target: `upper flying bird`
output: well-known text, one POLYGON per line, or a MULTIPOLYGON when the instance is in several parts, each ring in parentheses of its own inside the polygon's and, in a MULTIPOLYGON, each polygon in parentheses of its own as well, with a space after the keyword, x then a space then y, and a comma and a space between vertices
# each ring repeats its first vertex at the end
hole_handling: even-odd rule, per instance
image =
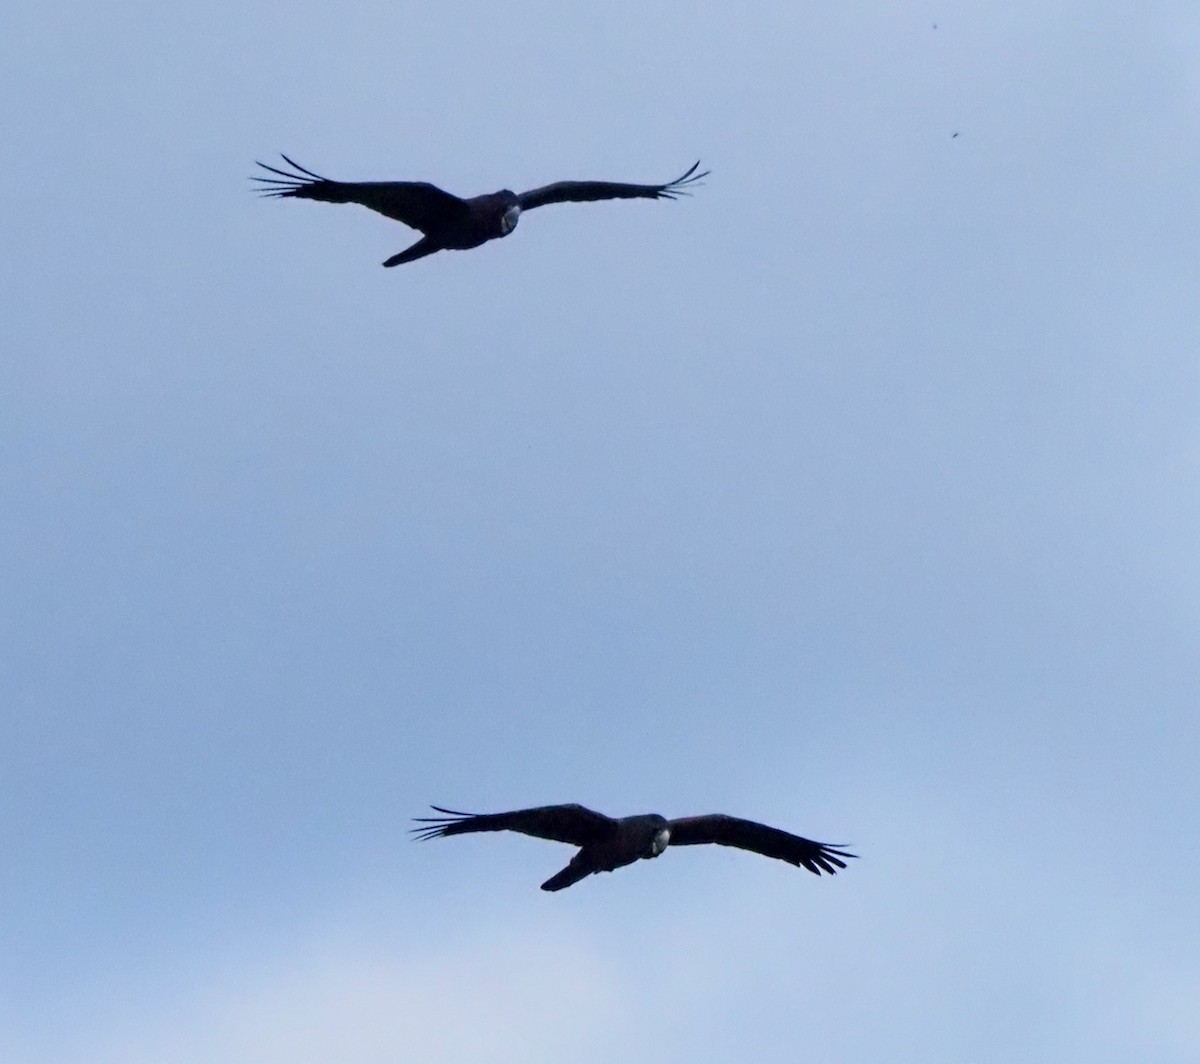
POLYGON ((506 189, 464 200, 427 182, 339 182, 318 175, 283 155, 284 161, 297 172, 291 173, 260 162, 256 163, 277 177, 255 176, 250 178, 265 185, 259 191, 268 196, 305 198, 335 203, 358 203, 423 233, 422 238, 405 250, 383 261, 385 267, 400 265, 444 249, 469 249, 509 234, 516 226, 521 212, 552 203, 628 198, 669 199, 688 194, 709 172, 697 173, 698 161, 680 177, 665 184, 647 185, 597 181, 560 181, 518 194, 506 189))
POLYGON ((548 892, 563 889, 594 873, 612 871, 641 859, 657 857, 669 846, 711 843, 740 848, 801 866, 815 874, 833 874, 847 865, 840 859, 857 857, 831 844, 819 843, 763 824, 721 814, 704 815, 669 820, 657 814, 612 818, 574 803, 492 814, 470 814, 432 806, 444 816, 415 818, 423 826, 412 830, 421 840, 473 832, 506 830, 581 847, 567 866, 540 886, 548 892))

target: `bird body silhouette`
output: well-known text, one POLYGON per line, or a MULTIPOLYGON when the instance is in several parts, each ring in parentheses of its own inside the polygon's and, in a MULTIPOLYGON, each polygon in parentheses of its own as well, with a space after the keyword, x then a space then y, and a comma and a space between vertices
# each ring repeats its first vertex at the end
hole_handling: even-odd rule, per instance
POLYGON ((412 830, 421 840, 478 832, 506 830, 581 847, 566 867, 541 885, 542 890, 559 891, 594 873, 613 871, 642 859, 656 858, 671 845, 717 844, 739 848, 784 861, 817 874, 833 874, 847 866, 841 858, 857 857, 831 844, 817 842, 763 824, 718 813, 670 820, 655 813, 615 819, 573 803, 491 814, 471 814, 432 806, 442 816, 415 818, 422 826, 412 830))
POLYGON ((522 213, 547 204, 633 198, 670 199, 687 194, 709 172, 696 173, 699 161, 677 179, 664 184, 648 185, 598 181, 560 181, 518 194, 508 189, 465 199, 447 192, 428 182, 340 182, 316 174, 283 155, 293 173, 259 162, 259 166, 277 176, 254 175, 251 179, 265 186, 259 189, 265 196, 309 199, 333 203, 357 203, 424 234, 415 244, 384 261, 385 268, 411 262, 441 250, 466 250, 512 233, 522 213))

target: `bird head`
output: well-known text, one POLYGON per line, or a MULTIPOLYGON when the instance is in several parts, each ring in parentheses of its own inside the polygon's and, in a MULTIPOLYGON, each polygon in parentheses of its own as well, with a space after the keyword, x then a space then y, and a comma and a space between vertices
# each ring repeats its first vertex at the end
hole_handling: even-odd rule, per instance
POLYGON ((514 203, 506 208, 501 218, 500 227, 502 236, 508 235, 517 225, 521 211, 519 205, 514 203))
POLYGON ((662 816, 656 814, 647 816, 648 837, 645 845, 638 855, 646 860, 660 855, 667 848, 670 838, 670 829, 668 821, 662 816))

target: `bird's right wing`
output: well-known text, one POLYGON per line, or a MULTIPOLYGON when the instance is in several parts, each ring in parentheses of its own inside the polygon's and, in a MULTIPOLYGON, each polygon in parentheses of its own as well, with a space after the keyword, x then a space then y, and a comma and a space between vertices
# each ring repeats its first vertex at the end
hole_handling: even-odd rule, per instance
POLYGON ((569 202, 586 202, 611 199, 631 198, 670 199, 690 194, 690 188, 700 182, 709 172, 696 173, 700 163, 698 161, 681 176, 668 183, 649 185, 602 181, 561 181, 520 193, 517 198, 521 210, 530 210, 546 204, 569 202))
POLYGON ((296 171, 292 173, 258 162, 259 166, 278 177, 254 176, 250 179, 265 185, 260 191, 267 196, 304 198, 333 203, 357 203, 424 233, 452 226, 469 218, 469 209, 463 200, 427 182, 339 182, 315 174, 284 155, 283 160, 296 171))
POLYGON ((764 824, 722 814, 712 814, 670 820, 670 846, 705 844, 715 844, 738 848, 781 860, 819 875, 823 872, 831 875, 846 867, 844 859, 857 857, 834 844, 817 842, 764 824))
POLYGON ((419 839, 437 838, 466 833, 508 830, 535 837, 582 846, 598 841, 614 830, 616 823, 613 819, 577 804, 565 804, 539 807, 493 814, 472 814, 431 806, 444 816, 414 819, 425 826, 412 829, 419 839))

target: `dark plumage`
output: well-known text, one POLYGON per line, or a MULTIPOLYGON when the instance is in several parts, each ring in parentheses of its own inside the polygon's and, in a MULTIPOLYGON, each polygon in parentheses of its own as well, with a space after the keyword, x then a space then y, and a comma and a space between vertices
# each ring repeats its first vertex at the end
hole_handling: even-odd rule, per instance
POLYGON ((831 844, 816 842, 766 825, 721 814, 705 815, 669 820, 655 813, 614 819, 574 803, 492 814, 470 814, 432 806, 444 816, 416 818, 424 826, 412 829, 420 840, 474 832, 507 830, 581 847, 565 868, 541 885, 543 890, 558 891, 593 873, 614 870, 644 858, 655 858, 670 845, 717 844, 739 848, 782 860, 816 874, 833 874, 847 865, 840 859, 857 857, 831 844))
POLYGON ((645 185, 597 181, 561 181, 518 194, 507 189, 467 199, 459 198, 427 182, 338 182, 305 169, 285 155, 281 157, 295 172, 289 172, 258 162, 259 166, 277 177, 255 176, 250 178, 266 186, 260 190, 266 196, 303 198, 335 203, 358 203, 421 232, 423 237, 407 249, 387 259, 382 265, 389 267, 410 262, 440 250, 474 248, 490 240, 508 235, 516 225, 521 212, 554 203, 636 198, 669 199, 688 194, 709 172, 696 173, 699 161, 678 178, 665 184, 645 185))

